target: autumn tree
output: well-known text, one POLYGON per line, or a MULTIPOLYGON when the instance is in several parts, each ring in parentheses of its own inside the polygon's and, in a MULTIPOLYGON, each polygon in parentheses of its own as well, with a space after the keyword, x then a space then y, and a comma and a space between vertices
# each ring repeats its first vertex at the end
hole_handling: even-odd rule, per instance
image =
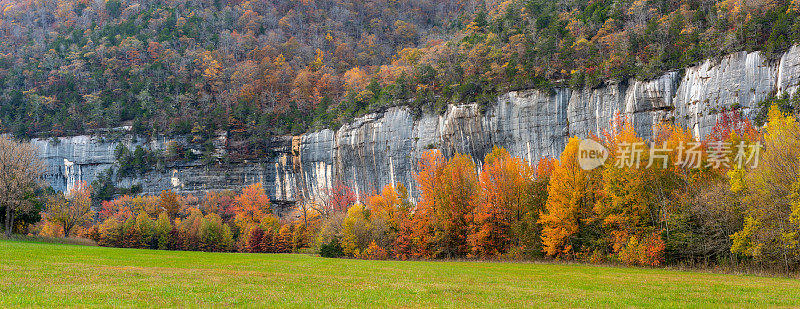
POLYGON ((356 203, 357 199, 356 195, 352 188, 346 185, 342 181, 338 181, 330 188, 323 188, 320 193, 321 195, 313 206, 316 211, 326 217, 336 213, 346 213, 350 206, 354 205, 356 203))
POLYGON ((410 238, 413 240, 413 257, 424 258, 431 258, 435 257, 436 251, 435 249, 436 243, 434 236, 436 215, 438 208, 443 207, 440 197, 441 185, 440 180, 442 177, 447 162, 439 150, 431 150, 423 153, 418 165, 419 172, 416 175, 416 180, 420 194, 420 198, 413 212, 413 231, 410 238))
POLYGON ((65 237, 68 237, 75 227, 80 226, 91 221, 93 212, 91 210, 91 192, 92 188, 81 182, 70 192, 65 197, 61 196, 53 196, 46 202, 45 216, 47 220, 58 223, 62 228, 65 237))
POLYGON ((30 143, 17 141, 4 134, 0 134, 0 207, 5 208, 5 231, 6 237, 10 237, 14 226, 15 216, 28 210, 32 205, 32 201, 28 198, 39 184, 44 168, 42 161, 38 157, 36 151, 30 143))
POLYGON ((520 220, 515 222, 512 226, 513 232, 517 237, 515 247, 516 254, 534 258, 543 256, 542 243, 542 227, 539 221, 540 215, 545 209, 548 198, 548 189, 552 172, 558 161, 555 159, 543 157, 536 163, 535 168, 534 179, 528 188, 527 197, 520 220))
POLYGON ((517 235, 516 232, 523 232, 517 227, 530 210, 526 205, 531 202, 531 189, 534 179, 533 168, 523 159, 512 157, 505 149, 495 147, 491 153, 486 156, 483 168, 480 174, 480 201, 475 211, 475 231, 470 235, 469 239, 474 253, 479 256, 495 256, 503 254, 513 246, 519 246, 521 235, 517 235))
POLYGON ((372 226, 370 220, 370 211, 360 204, 356 204, 348 210, 343 223, 343 235, 341 243, 344 253, 349 256, 360 257, 362 252, 367 248, 372 240, 372 226))
POLYGON ((370 212, 370 220, 373 227, 373 241, 377 247, 384 248, 391 248, 392 254, 399 258, 408 258, 412 252, 410 238, 412 234, 412 217, 411 213, 413 206, 409 201, 407 189, 401 184, 395 185, 385 185, 380 194, 368 197, 366 205, 370 212))
POLYGON ((433 151, 423 156, 420 166, 420 171, 417 177, 421 193, 420 203, 422 214, 419 220, 430 220, 429 224, 431 225, 437 253, 447 257, 460 257, 465 256, 471 252, 467 238, 473 223, 474 210, 479 200, 479 188, 475 165, 469 155, 457 154, 445 164, 438 151, 433 151))
POLYGON ((655 190, 661 189, 654 176, 663 171, 668 164, 664 164, 665 157, 649 166, 650 151, 646 143, 636 133, 631 122, 626 119, 619 119, 610 132, 605 132, 605 145, 611 153, 609 159, 602 171, 602 189, 603 197, 595 204, 594 209, 604 229, 606 242, 611 244, 611 250, 624 262, 634 264, 645 264, 649 265, 661 263, 663 259, 663 246, 658 244, 661 238, 657 224, 660 217, 659 209, 656 204, 658 200, 655 190), (660 247, 662 251, 640 255, 647 250, 658 250, 660 247), (652 255, 653 260, 647 260, 652 255), (649 245, 656 246, 648 249, 649 245))
POLYGON ((172 247, 174 244, 174 240, 172 236, 173 225, 166 212, 159 213, 159 215, 155 223, 154 232, 155 232, 154 236, 156 244, 156 248, 162 250, 172 249, 172 247))
POLYGON ((195 251, 200 249, 200 230, 204 217, 201 211, 195 208, 191 208, 187 217, 181 220, 176 218, 175 222, 177 233, 177 240, 179 244, 179 248, 182 250, 186 250, 195 251))
POLYGON ((203 218, 198 232, 198 236, 200 244, 200 249, 204 251, 230 251, 233 247, 233 237, 230 229, 228 225, 223 223, 220 216, 212 213, 207 215, 203 218))
MULTIPOLYGON (((247 239, 246 251, 251 253, 264 252, 262 244, 262 238, 264 238, 265 232, 260 227, 256 226, 250 230, 249 235, 247 239)), ((268 233, 269 234, 273 233, 270 230, 268 233)))
POLYGON ((234 221, 243 233, 249 233, 249 226, 260 223, 263 218, 271 213, 270 206, 270 201, 263 188, 260 182, 243 188, 241 193, 234 198, 234 221))
POLYGON ((800 125, 793 116, 781 113, 776 107, 772 107, 769 112, 768 122, 765 127, 763 138, 763 147, 756 167, 746 173, 743 180, 742 188, 746 195, 746 217, 743 229, 732 236, 733 242, 732 251, 769 264, 779 261, 786 270, 800 262, 800 252, 797 245, 800 226, 792 221, 794 194, 793 189, 800 177, 800 125))
POLYGON ((140 241, 139 248, 157 248, 157 240, 155 237, 156 235, 155 224, 148 214, 144 212, 140 212, 137 216, 135 220, 135 229, 140 241))
POLYGON ((230 219, 234 214, 234 200, 236 195, 233 191, 225 190, 227 191, 215 192, 207 191, 202 203, 204 211, 218 214, 225 220, 230 219))
POLYGON ((542 240, 545 253, 550 256, 570 256, 584 249, 591 239, 587 237, 591 231, 590 226, 593 215, 592 209, 596 201, 596 176, 593 172, 582 170, 577 161, 578 149, 581 139, 573 137, 568 142, 558 162, 554 165, 548 189, 548 198, 545 209, 540 216, 539 221, 542 225, 542 240))
POLYGON ((748 140, 754 140, 758 134, 756 130, 749 119, 744 116, 739 110, 723 110, 711 131, 703 140, 707 142, 718 141, 729 141, 734 137, 744 138, 748 140))
MULTIPOLYGON (((658 155, 668 155, 669 163, 666 168, 651 168, 647 175, 651 183, 647 186, 655 200, 654 206, 658 209, 659 224, 664 244, 664 258, 667 263, 681 262, 689 264, 697 262, 706 263, 710 260, 720 261, 734 258, 730 250, 732 244, 730 236, 741 229, 743 222, 743 195, 736 190, 731 190, 731 183, 739 183, 740 176, 729 177, 729 175, 745 175, 742 171, 702 168, 708 164, 702 158, 699 169, 693 164, 682 164, 689 161, 686 149, 693 148, 692 144, 699 144, 690 130, 671 123, 661 123, 654 130, 654 138, 655 148, 669 150, 658 155)), ((721 141, 736 144, 735 139, 756 141, 758 133, 741 133, 750 131, 751 126, 744 120, 731 121, 722 116, 712 131, 718 133, 707 136, 703 143, 721 141), (748 128, 744 131, 738 130, 734 128, 748 128)))
POLYGON ((99 235, 98 244, 102 246, 117 247, 123 247, 122 241, 124 230, 123 232, 123 227, 124 219, 120 216, 116 217, 112 217, 105 220, 98 226, 99 235))
POLYGON ((292 242, 293 250, 296 251, 299 249, 308 247, 310 242, 310 238, 309 231, 307 225, 303 222, 298 222, 294 230, 292 237, 292 242))
POLYGON ((413 256, 414 252, 414 247, 413 236, 414 238, 413 206, 409 200, 407 189, 401 184, 395 185, 385 185, 380 194, 368 197, 366 204, 370 214, 370 223, 372 226, 372 252, 386 250, 387 257, 390 255, 399 259, 407 259, 413 256))
POLYGON ((136 226, 136 216, 133 215, 126 218, 123 222, 121 232, 122 230, 122 238, 120 242, 121 247, 128 248, 139 248, 141 245, 141 239, 138 233, 139 232, 136 226))
POLYGON ((163 190, 160 195, 159 205, 160 211, 165 211, 171 218, 175 218, 181 210, 182 206, 180 203, 179 198, 177 194, 171 190, 163 190))
POLYGON ((275 248, 275 252, 280 253, 287 253, 292 252, 292 238, 294 226, 291 224, 284 224, 278 229, 274 239, 275 248))

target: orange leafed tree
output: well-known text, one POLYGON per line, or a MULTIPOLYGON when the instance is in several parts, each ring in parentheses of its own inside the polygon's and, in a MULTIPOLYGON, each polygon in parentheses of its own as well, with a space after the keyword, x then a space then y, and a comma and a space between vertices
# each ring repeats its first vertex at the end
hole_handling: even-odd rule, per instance
POLYGON ((467 241, 467 237, 474 219, 474 210, 479 200, 479 185, 475 165, 470 155, 458 154, 447 163, 442 181, 444 190, 442 192, 443 207, 438 208, 437 219, 440 223, 437 235, 442 253, 449 257, 454 256, 463 256, 469 254, 471 250, 467 241))
POLYGON ((474 163, 469 155, 458 154, 448 161, 443 158, 440 152, 433 150, 423 154, 420 164, 417 180, 421 193, 421 199, 415 217, 417 228, 418 253, 424 256, 428 256, 440 254, 449 257, 465 256, 471 252, 467 239, 473 220, 473 212, 479 198, 479 187, 474 163))
POLYGON ((383 187, 380 195, 375 195, 367 198, 367 205, 371 212, 376 215, 384 216, 388 218, 392 216, 395 208, 397 208, 401 203, 400 197, 394 187, 390 185, 387 185, 383 187))
POLYGON ((91 221, 91 217, 93 213, 91 210, 91 194, 92 188, 84 182, 80 182, 66 197, 57 196, 50 198, 46 204, 45 215, 45 220, 59 224, 64 237, 68 237, 73 229, 91 221))
POLYGON ((481 256, 494 256, 505 253, 509 248, 516 237, 512 228, 513 224, 522 220, 526 210, 524 204, 528 202, 531 186, 533 182, 533 170, 527 162, 519 158, 513 157, 504 148, 494 148, 492 152, 486 156, 483 168, 480 174, 480 202, 475 211, 475 231, 469 238, 474 254, 481 256))
MULTIPOLYGON (((407 259, 413 256, 414 251, 413 246, 414 228, 412 218, 411 205, 408 201, 408 194, 406 189, 401 183, 396 186, 387 185, 383 188, 380 195, 371 196, 367 200, 367 205, 370 211, 370 216, 374 222, 383 221, 388 225, 388 247, 391 248, 391 255, 399 259, 407 259)), ((374 244, 380 247, 378 243, 374 244)))
POLYGON ((177 194, 171 190, 163 190, 160 195, 159 208, 167 213, 171 218, 175 218, 180 211, 182 207, 177 194))
POLYGON ((420 192, 420 199, 415 209, 413 219, 413 233, 411 237, 413 242, 413 256, 420 258, 433 258, 435 253, 434 228, 433 220, 434 220, 437 207, 442 207, 437 193, 440 189, 440 185, 439 181, 447 163, 439 150, 431 150, 423 153, 419 163, 419 171, 416 177, 418 188, 420 192))
POLYGON ((558 160, 546 157, 541 157, 536 165, 535 176, 538 179, 549 179, 552 174, 555 164, 557 164, 557 161, 558 160))
POLYGON ((241 189, 242 193, 236 196, 234 200, 234 210, 235 214, 234 221, 243 231, 248 231, 251 225, 259 223, 261 219, 270 213, 270 201, 263 188, 260 182, 241 189))

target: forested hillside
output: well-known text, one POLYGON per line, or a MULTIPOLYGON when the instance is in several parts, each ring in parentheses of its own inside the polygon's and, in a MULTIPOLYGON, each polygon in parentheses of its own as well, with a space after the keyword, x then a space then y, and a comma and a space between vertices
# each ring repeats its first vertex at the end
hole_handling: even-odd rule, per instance
POLYGON ((309 122, 307 118, 333 100, 339 101, 346 89, 363 88, 367 73, 375 71, 377 66, 388 63, 398 51, 440 38, 458 23, 460 12, 474 10, 470 5, 456 1, 155 1, 68 1, 0 1, 2 41, 0 64, 3 87, 2 102, 3 128, 20 135, 81 133, 92 129, 119 126, 130 120, 138 133, 187 133, 193 130, 210 132, 216 129, 249 130, 253 132, 287 133, 304 130, 309 122))
POLYGON ((428 1, 360 0, 250 1, 2 0, 0 4, 0 129, 22 137, 79 134, 128 124, 139 134, 193 134, 199 144, 219 130, 229 131, 232 138, 254 145, 243 149, 258 156, 257 141, 274 134, 295 134, 324 127, 334 127, 364 113, 403 103, 418 109, 439 109, 447 103, 471 102, 488 103, 501 91, 526 88, 547 88, 555 85, 596 86, 609 79, 650 78, 660 73, 738 50, 760 50, 773 56, 800 39, 798 5, 788 1, 658 1, 562 1, 530 0, 490 1, 454 0, 428 1))

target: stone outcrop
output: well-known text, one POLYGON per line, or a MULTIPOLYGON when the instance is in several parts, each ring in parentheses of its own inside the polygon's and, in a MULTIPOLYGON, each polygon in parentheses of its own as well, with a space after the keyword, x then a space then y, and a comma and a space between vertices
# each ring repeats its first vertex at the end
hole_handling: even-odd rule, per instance
MULTIPOLYGON (((758 102, 778 92, 795 93, 800 85, 800 47, 795 46, 777 60, 768 61, 758 52, 740 52, 678 71, 669 72, 653 80, 608 81, 603 87, 581 89, 557 88, 547 92, 535 90, 515 91, 499 96, 496 103, 483 110, 475 104, 450 105, 443 114, 428 113, 416 116, 408 108, 398 107, 361 117, 337 130, 324 130, 295 137, 276 138, 268 143, 273 155, 259 160, 209 165, 191 162, 169 164, 140 176, 120 179, 118 186, 141 185, 145 193, 156 193, 164 189, 173 189, 184 193, 238 188, 256 182, 262 182, 273 200, 291 202, 325 195, 325 190, 339 181, 354 188, 360 196, 378 191, 386 184, 404 184, 415 195, 414 175, 417 161, 425 150, 437 148, 447 155, 467 152, 479 161, 495 146, 505 147, 514 155, 533 161, 543 156, 557 157, 563 149, 569 136, 585 136, 602 132, 618 112, 628 116, 641 136, 650 138, 653 125, 663 121, 673 121, 692 130, 697 137, 709 134, 723 108, 741 108, 745 115, 753 117, 758 109, 758 102)), ((57 190, 68 190, 78 181, 92 182, 103 171, 115 167, 114 149, 119 142, 131 148, 137 145, 163 150, 168 139, 138 143, 132 136, 116 141, 106 141, 98 137, 77 136, 50 140, 34 140, 48 166, 47 181, 57 190)))

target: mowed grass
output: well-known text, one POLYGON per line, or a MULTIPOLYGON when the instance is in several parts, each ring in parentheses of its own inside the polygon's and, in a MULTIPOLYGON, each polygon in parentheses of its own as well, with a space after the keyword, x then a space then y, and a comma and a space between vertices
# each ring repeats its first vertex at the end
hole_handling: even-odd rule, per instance
POLYGON ((0 241, 0 307, 19 306, 106 306, 191 307, 220 306, 275 307, 614 307, 691 307, 730 306, 735 307, 800 306, 800 281, 792 279, 729 275, 650 269, 553 264, 461 262, 373 261, 322 258, 308 255, 181 252, 108 248, 22 242, 0 241))

